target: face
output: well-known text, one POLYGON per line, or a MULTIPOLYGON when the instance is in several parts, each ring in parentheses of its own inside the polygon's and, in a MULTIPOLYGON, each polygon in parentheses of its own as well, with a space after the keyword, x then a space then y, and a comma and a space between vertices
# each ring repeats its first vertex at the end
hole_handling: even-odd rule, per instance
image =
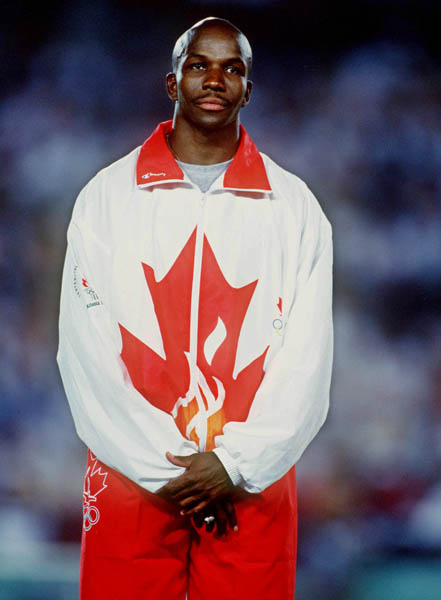
POLYGON ((246 49, 239 34, 228 28, 216 26, 202 28, 197 32, 179 60, 175 74, 168 74, 167 85, 170 98, 177 103, 175 119, 184 119, 195 127, 211 129, 221 128, 232 123, 237 123, 240 109, 248 103, 252 84, 247 78, 248 68, 246 49))

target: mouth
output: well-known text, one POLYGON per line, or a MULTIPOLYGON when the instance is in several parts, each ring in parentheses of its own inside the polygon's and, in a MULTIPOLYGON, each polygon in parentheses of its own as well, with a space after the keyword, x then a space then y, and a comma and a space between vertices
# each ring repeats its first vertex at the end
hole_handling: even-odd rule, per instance
POLYGON ((227 108, 228 104, 227 102, 219 98, 215 97, 205 97, 200 99, 196 103, 196 105, 203 110, 216 112, 224 110, 227 108))

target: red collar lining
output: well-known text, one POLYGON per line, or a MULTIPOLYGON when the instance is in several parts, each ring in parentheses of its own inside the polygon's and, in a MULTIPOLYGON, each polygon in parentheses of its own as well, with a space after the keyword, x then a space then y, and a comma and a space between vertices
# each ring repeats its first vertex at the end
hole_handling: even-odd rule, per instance
MULTIPOLYGON (((167 144, 165 137, 172 129, 172 121, 167 121, 159 124, 152 134, 144 143, 141 148, 136 169, 137 185, 144 187, 159 183, 184 180, 184 174, 174 158, 167 144)), ((231 189, 261 191, 267 192, 271 191, 263 160, 255 145, 241 125, 241 135, 239 147, 233 160, 225 172, 223 184, 225 188, 231 189)))

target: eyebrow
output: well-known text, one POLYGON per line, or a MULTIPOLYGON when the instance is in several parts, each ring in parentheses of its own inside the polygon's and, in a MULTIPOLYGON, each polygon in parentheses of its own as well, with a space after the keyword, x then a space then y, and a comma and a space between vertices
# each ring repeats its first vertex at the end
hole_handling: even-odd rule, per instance
MULTIPOLYGON (((234 57, 230 57, 223 61, 224 62, 237 62, 242 64, 246 67, 246 64, 242 58, 235 56, 234 57)), ((185 60, 186 60, 193 58, 206 59, 209 58, 205 55, 200 54, 196 53, 189 53, 186 58, 185 60)))

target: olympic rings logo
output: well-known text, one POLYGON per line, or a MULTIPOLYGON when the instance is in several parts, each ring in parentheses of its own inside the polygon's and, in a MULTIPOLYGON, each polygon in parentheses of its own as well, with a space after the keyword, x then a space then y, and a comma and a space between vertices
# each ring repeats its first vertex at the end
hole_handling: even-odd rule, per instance
POLYGON ((281 319, 279 318, 275 318, 272 323, 273 327, 276 331, 277 335, 282 336, 282 332, 281 331, 283 327, 283 323, 281 319))
POLYGON ((86 532, 90 530, 92 526, 98 522, 100 518, 100 513, 98 508, 89 504, 85 504, 83 508, 83 527, 86 532))

